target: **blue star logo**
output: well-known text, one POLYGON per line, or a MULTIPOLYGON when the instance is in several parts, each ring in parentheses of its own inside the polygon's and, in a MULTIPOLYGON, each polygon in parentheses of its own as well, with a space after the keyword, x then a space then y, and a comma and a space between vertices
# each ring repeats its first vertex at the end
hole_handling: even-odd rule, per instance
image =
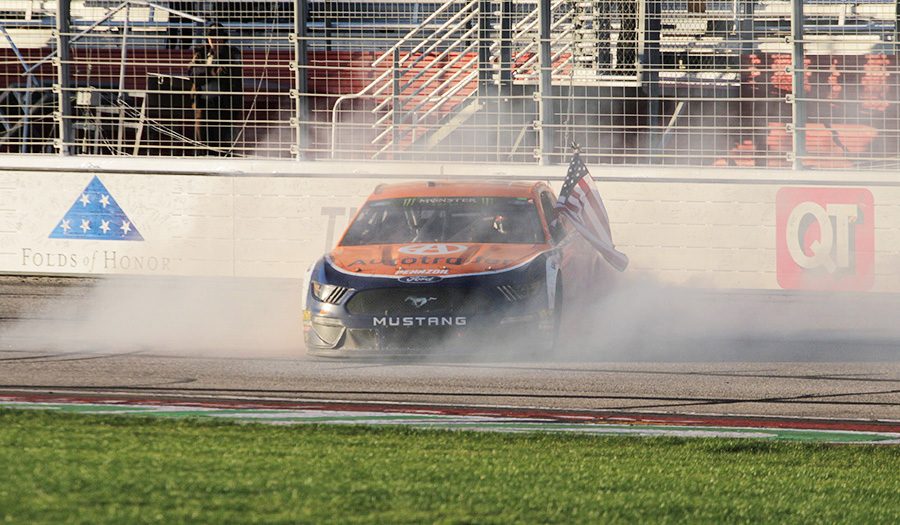
POLYGON ((95 176, 76 199, 74 203, 52 231, 49 238, 56 239, 120 240, 143 241, 143 238, 135 226, 97 176, 95 176))

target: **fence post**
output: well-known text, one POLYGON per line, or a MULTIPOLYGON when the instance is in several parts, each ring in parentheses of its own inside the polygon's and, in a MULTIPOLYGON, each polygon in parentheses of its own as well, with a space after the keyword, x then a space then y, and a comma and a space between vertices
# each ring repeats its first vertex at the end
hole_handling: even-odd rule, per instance
POLYGON ((491 43, 492 23, 493 17, 491 0, 479 0, 478 33, 478 92, 479 96, 486 96, 490 94, 490 88, 493 81, 493 74, 491 60, 491 53, 490 49, 491 43))
POLYGON ((501 4, 499 52, 500 69, 499 74, 500 85, 502 89, 508 88, 511 84, 512 74, 512 21, 514 12, 512 0, 503 0, 501 4))
POLYGON ((738 28, 738 32, 740 44, 741 55, 748 55, 754 52, 754 47, 753 34, 754 36, 753 22, 755 6, 755 0, 741 0, 740 6, 738 28))
POLYGON ((645 19, 643 64, 641 70, 642 77, 646 76, 647 113, 650 135, 648 139, 650 157, 646 161, 653 164, 662 148, 662 109, 661 92, 659 80, 659 72, 661 65, 660 41, 661 37, 661 0, 646 0, 645 5, 645 19))
POLYGON ((125 8, 125 17, 121 31, 122 37, 120 55, 118 89, 116 100, 116 104, 119 108, 118 117, 118 123, 116 147, 116 155, 123 155, 124 147, 126 120, 125 91, 125 84, 128 55, 128 40, 131 5, 127 4, 125 8))
POLYGON ((539 109, 540 127, 539 131, 540 149, 540 164, 545 165, 551 164, 550 155, 554 148, 554 140, 555 114, 553 106, 552 86, 551 39, 551 9, 550 0, 540 0, 539 11, 540 39, 540 86, 539 109))
POLYGON ((804 60, 804 19, 803 0, 792 0, 791 32, 792 54, 792 90, 793 100, 792 107, 793 169, 798 170, 803 169, 803 159, 806 155, 806 135, 807 117, 804 99, 804 79, 806 67, 804 60))
POLYGON ((59 0, 56 21, 57 46, 59 65, 57 69, 57 81, 59 90, 58 99, 58 109, 60 118, 59 129, 59 154, 64 155, 70 155, 71 153, 68 143, 73 140, 72 126, 73 109, 71 94, 72 79, 71 72, 71 55, 69 45, 69 35, 71 23, 71 0, 59 0))
POLYGON ((294 17, 294 32, 295 36, 294 49, 296 65, 295 72, 295 86, 297 91, 296 114, 296 145, 297 149, 296 156, 298 160, 303 159, 308 149, 308 136, 304 127, 309 125, 308 74, 308 47, 307 40, 308 0, 295 0, 294 17))

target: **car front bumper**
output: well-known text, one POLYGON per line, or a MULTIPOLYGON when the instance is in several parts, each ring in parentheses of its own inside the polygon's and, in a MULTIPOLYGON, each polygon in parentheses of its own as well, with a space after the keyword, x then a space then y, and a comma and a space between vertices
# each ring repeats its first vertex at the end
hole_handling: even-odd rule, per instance
POLYGON ((441 317, 436 325, 428 326, 430 318, 419 317, 392 318, 377 324, 374 317, 350 319, 317 315, 305 311, 303 326, 307 352, 311 355, 325 357, 411 356, 442 351, 458 354, 479 353, 506 345, 512 346, 525 345, 543 347, 551 345, 553 325, 552 311, 543 309, 530 312, 518 312, 514 314, 487 316, 481 319, 467 319, 464 325, 455 324, 453 317, 441 317))

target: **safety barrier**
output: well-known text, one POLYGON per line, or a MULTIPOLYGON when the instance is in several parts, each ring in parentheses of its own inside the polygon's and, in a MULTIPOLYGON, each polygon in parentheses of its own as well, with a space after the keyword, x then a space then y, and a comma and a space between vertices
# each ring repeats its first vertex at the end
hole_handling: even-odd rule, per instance
MULTIPOLYGON (((155 159, 82 159, 15 156, 0 173, 0 272, 18 274, 137 274, 301 278, 307 267, 336 243, 353 214, 378 183, 414 179, 445 180, 547 180, 558 187, 564 177, 564 167, 443 163, 415 165, 392 162, 306 162, 226 159, 216 161, 192 159, 161 167, 155 159)), ((829 290, 900 292, 900 182, 890 173, 828 172, 827 178, 785 170, 748 170, 724 179, 720 170, 699 173, 687 168, 648 173, 639 168, 591 166, 609 211, 615 242, 632 260, 624 278, 644 275, 663 282, 703 288, 829 290)))

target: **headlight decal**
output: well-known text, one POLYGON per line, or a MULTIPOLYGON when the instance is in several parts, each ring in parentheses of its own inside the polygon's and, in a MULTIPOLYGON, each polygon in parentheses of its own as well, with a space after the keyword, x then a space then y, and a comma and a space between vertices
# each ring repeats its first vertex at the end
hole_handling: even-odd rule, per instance
POLYGON ((497 290, 502 294, 507 301, 512 302, 517 302, 526 300, 531 297, 534 293, 540 290, 544 285, 543 281, 536 281, 526 284, 504 285, 497 286, 497 290))
POLYGON ((333 304, 341 304, 344 299, 349 296, 352 289, 343 286, 324 284, 315 281, 311 281, 311 288, 313 297, 322 302, 333 304))

